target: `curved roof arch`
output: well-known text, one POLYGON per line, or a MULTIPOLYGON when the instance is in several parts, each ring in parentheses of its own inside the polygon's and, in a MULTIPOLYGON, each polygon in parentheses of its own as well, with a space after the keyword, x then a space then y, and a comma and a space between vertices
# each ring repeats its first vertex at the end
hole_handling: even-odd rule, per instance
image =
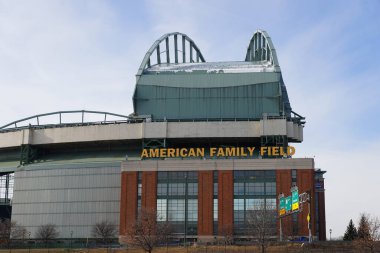
POLYGON ((80 124, 93 122, 91 121, 84 121, 85 114, 95 114, 99 115, 104 116, 104 120, 100 122, 107 123, 107 116, 111 116, 116 117, 121 119, 119 120, 130 120, 131 117, 124 115, 113 113, 101 111, 78 110, 73 110, 69 111, 59 111, 41 114, 35 115, 17 120, 3 126, 0 126, 0 132, 3 131, 22 128, 32 126, 30 123, 31 120, 37 122, 32 125, 42 126, 47 124, 40 124, 40 119, 45 117, 57 115, 57 123, 51 123, 48 125, 63 125, 73 123, 80 123, 80 124), (62 120, 62 115, 66 115, 68 114, 81 114, 81 122, 75 122, 65 123, 62 120))
POLYGON ((141 76, 145 68, 149 68, 152 64, 151 58, 156 51, 156 64, 167 63, 179 63, 179 58, 182 59, 182 63, 185 63, 188 56, 188 62, 206 62, 200 50, 193 40, 185 34, 176 32, 165 34, 155 41, 148 51, 146 53, 141 64, 138 70, 137 76, 141 76), (174 62, 170 55, 170 46, 175 46, 171 50, 174 51, 174 62), (165 61, 161 61, 161 54, 165 52, 165 61), (182 38, 181 41, 181 47, 178 46, 178 37, 182 38), (161 51, 160 44, 164 42, 164 51, 161 51), (186 57, 186 43, 189 50, 189 55, 186 57), (193 53, 193 49, 195 52, 195 58, 194 60, 193 53), (178 53, 182 53, 182 57, 179 57, 178 53), (169 42, 172 37, 173 39, 172 43, 169 42))
POLYGON ((267 32, 263 30, 257 30, 253 35, 248 46, 245 61, 266 61, 270 63, 276 67, 279 67, 279 62, 277 56, 276 51, 273 45, 273 43, 267 32))

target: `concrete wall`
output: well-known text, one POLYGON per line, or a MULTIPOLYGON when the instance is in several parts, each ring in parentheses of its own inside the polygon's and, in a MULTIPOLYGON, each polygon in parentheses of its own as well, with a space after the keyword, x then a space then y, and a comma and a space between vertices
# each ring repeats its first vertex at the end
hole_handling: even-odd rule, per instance
POLYGON ((73 231, 73 238, 84 238, 91 237, 91 229, 94 224, 103 220, 107 220, 119 225, 120 199, 120 163, 116 163, 115 166, 92 167, 78 168, 55 168, 40 170, 35 168, 32 170, 15 172, 15 180, 13 201, 12 220, 17 222, 31 232, 31 237, 34 237, 38 226, 49 223, 57 225, 60 234, 59 238, 70 238, 70 231, 73 231))
POLYGON ((10 132, 6 132, 0 133, 0 148, 15 147, 25 144, 37 145, 61 143, 84 142, 104 141, 113 140, 140 140, 144 138, 226 138, 259 138, 263 135, 287 135, 290 142, 301 142, 303 137, 303 127, 291 122, 288 122, 284 119, 268 119, 259 121, 234 121, 212 122, 147 122, 131 124, 127 123, 103 125, 97 125, 70 127, 63 127, 40 129, 27 129, 10 132))
POLYGON ((181 160, 180 159, 176 160, 172 159, 168 160, 162 160, 122 161, 122 171, 188 171, 227 170, 262 170, 305 169, 314 168, 314 159, 310 158, 294 158, 290 159, 219 159, 197 160, 193 159, 181 160))

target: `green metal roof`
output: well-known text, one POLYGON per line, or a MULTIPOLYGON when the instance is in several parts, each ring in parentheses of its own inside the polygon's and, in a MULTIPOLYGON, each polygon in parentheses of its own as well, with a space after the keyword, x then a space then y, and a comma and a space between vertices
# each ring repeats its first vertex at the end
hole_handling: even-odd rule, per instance
MULTIPOLYGON (((190 54, 185 55, 187 41, 189 41, 190 53, 195 43, 191 40, 186 40, 187 36, 179 33, 174 33, 165 35, 155 42, 146 55, 139 69, 133 101, 136 115, 151 115, 154 120, 160 120, 164 119, 173 120, 226 119, 259 119, 265 114, 272 116, 285 116, 290 117, 291 109, 285 85, 284 85, 276 53, 270 38, 265 31, 257 31, 253 36, 249 45, 245 61, 235 62, 205 62, 203 55, 200 62, 195 62, 190 54), (182 61, 178 59, 178 36, 182 36, 182 61), (175 62, 170 61, 169 48, 174 42, 175 62), (166 60, 160 57, 162 53, 166 53, 166 60), (175 40, 171 43, 172 36, 175 40), (162 52, 161 48, 167 49, 162 52), (160 47, 160 43, 165 44, 160 47)), ((197 54, 202 55, 199 50, 196 46, 197 54)))
POLYGON ((189 88, 200 88, 204 89, 207 88, 230 87, 234 87, 267 83, 280 82, 281 77, 280 73, 271 72, 267 73, 208 73, 196 72, 194 73, 170 73, 148 74, 142 75, 137 84, 138 85, 159 86, 166 87, 189 88))

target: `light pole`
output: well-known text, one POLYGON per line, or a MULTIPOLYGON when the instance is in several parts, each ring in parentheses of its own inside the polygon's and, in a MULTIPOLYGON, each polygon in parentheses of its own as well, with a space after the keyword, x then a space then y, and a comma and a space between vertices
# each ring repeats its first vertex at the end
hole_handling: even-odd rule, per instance
POLYGON ((29 248, 28 246, 29 250, 29 253, 30 253, 30 239, 31 233, 29 230, 28 235, 29 237, 28 244, 29 248))
POLYGON ((72 245, 72 241, 73 231, 71 231, 70 234, 70 250, 71 252, 72 245))
MULTIPOLYGON (((187 174, 185 174, 185 185, 184 183, 185 187, 185 213, 184 217, 185 215, 184 228, 184 245, 186 248, 187 251, 187 211, 188 207, 187 203, 188 199, 188 193, 187 174)), ((186 171, 185 173, 187 173, 186 171)))
POLYGON ((331 240, 332 228, 331 230, 331 228, 329 229, 330 235, 330 242, 331 240))

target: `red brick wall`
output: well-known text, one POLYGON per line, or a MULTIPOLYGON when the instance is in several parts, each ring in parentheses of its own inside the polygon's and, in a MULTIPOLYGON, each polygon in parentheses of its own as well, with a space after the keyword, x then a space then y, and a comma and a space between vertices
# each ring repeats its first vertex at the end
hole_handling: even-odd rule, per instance
MULTIPOLYGON (((276 194, 277 196, 281 193, 283 193, 285 197, 290 195, 291 184, 292 182, 291 174, 291 170, 276 170, 276 194)), ((288 216, 281 218, 282 225, 282 229, 284 238, 288 237, 293 235, 293 226, 291 218, 291 216, 288 216)), ((279 220, 277 223, 278 235, 280 234, 280 225, 279 220)), ((277 207, 279 205, 279 201, 277 197, 277 207)))
POLYGON ((325 209, 325 193, 323 192, 319 192, 315 194, 318 194, 318 204, 319 226, 319 240, 325 241, 326 239, 326 228, 325 209))
MULTIPOLYGON (((300 193, 310 191, 311 195, 310 207, 311 209, 310 213, 311 217, 312 230, 312 234, 315 235, 315 230, 316 226, 315 219, 315 204, 314 175, 314 170, 312 169, 306 169, 304 170, 297 170, 297 184, 299 192, 300 193)), ((303 207, 303 211, 298 213, 298 220, 299 228, 298 226, 299 235, 301 235, 308 236, 309 232, 308 231, 307 216, 309 211, 308 208, 308 204, 304 202, 303 207)))
POLYGON ((146 171, 142 172, 142 189, 141 202, 142 208, 150 210, 156 210, 157 206, 157 172, 155 171, 146 171))
POLYGON ((233 171, 218 171, 218 235, 232 235, 233 231, 233 171))
POLYGON ((137 172, 121 172, 121 190, 120 213, 120 235, 124 235, 129 224, 133 223, 135 221, 137 214, 137 186, 138 176, 137 172))
POLYGON ((213 235, 213 171, 199 171, 198 174, 198 235, 213 235))

